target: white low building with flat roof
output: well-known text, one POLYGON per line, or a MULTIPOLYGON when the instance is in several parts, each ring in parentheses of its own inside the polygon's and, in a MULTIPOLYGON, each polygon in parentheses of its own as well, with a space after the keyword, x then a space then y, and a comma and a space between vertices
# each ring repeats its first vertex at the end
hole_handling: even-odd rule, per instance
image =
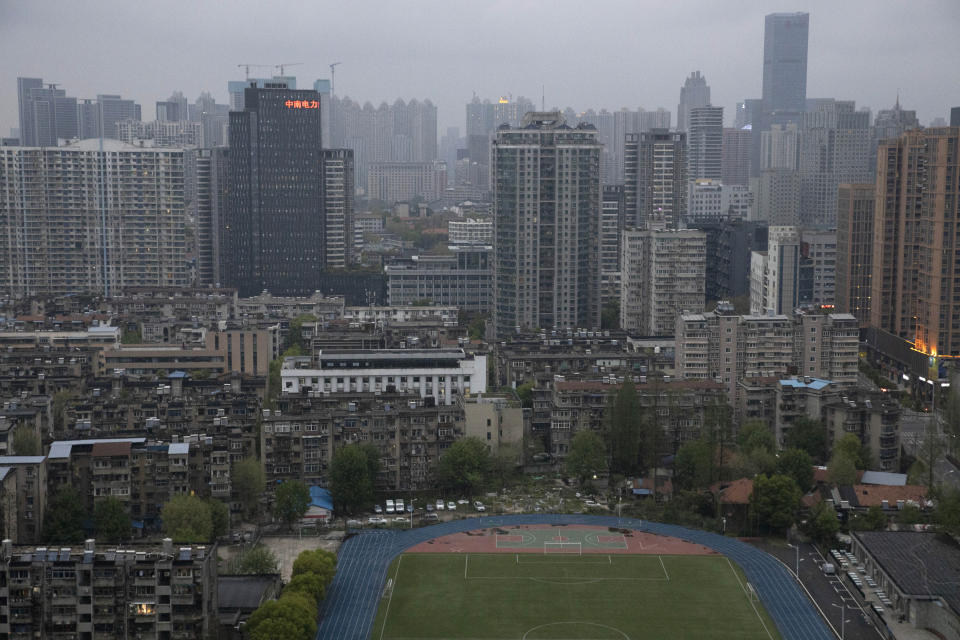
POLYGON ((419 392, 420 398, 433 398, 437 404, 452 405, 461 396, 486 392, 487 363, 484 355, 468 355, 461 349, 404 349, 398 350, 342 351, 320 351, 315 361, 302 357, 286 358, 281 369, 282 393, 289 394, 419 392))

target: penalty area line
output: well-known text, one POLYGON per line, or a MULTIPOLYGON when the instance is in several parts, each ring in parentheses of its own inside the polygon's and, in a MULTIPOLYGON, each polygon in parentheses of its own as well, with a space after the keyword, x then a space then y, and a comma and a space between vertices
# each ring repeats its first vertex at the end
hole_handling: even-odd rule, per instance
POLYGON ((728 557, 726 559, 733 573, 745 596, 753 609, 770 640, 774 640, 771 633, 753 601, 750 597, 745 585, 744 585, 735 569, 729 559, 728 557))

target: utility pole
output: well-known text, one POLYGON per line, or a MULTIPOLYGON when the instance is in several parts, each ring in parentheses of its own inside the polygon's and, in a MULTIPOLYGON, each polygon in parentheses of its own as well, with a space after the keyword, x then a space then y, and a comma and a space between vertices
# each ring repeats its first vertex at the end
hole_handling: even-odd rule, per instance
POLYGON ((335 67, 343 63, 341 62, 336 62, 329 65, 330 70, 331 74, 331 97, 333 97, 335 89, 334 79, 335 77, 335 67))

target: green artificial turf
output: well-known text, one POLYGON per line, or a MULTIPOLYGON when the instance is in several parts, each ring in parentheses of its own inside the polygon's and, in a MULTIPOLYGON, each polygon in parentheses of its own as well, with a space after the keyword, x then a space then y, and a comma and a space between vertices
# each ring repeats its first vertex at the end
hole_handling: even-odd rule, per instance
POLYGON ((744 574, 723 556, 679 556, 586 554, 411 554, 402 555, 391 565, 371 637, 375 640, 449 639, 454 640, 618 640, 704 638, 751 640, 768 640, 780 637, 761 604, 746 597, 744 574))

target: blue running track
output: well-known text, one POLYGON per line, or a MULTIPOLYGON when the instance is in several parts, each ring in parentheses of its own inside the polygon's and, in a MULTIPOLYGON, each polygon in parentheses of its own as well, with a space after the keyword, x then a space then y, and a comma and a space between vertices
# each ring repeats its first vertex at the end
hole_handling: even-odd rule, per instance
POLYGON ((399 531, 375 530, 359 534, 346 541, 339 551, 337 573, 321 609, 321 620, 316 640, 365 640, 369 638, 389 566, 393 559, 409 548, 422 542, 445 535, 484 528, 529 524, 586 525, 627 528, 677 538, 706 546, 728 557, 741 567, 774 621, 784 640, 830 640, 835 637, 803 590, 785 566, 768 554, 738 540, 707 532, 673 525, 606 516, 536 514, 495 516, 456 520, 426 527, 399 531))

